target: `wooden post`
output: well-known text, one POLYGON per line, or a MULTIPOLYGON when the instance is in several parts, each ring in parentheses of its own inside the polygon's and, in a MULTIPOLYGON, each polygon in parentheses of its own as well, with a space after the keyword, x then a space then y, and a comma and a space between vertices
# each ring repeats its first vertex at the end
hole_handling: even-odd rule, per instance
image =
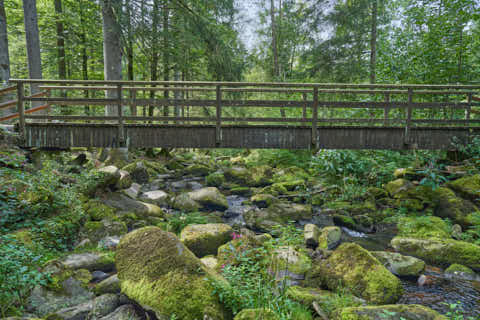
POLYGON ((24 85, 21 81, 17 83, 17 108, 19 115, 19 132, 23 141, 25 142, 26 135, 25 126, 25 118, 24 99, 23 101, 24 95, 24 85))
POLYGON ((132 116, 137 116, 136 96, 136 94, 137 90, 131 89, 130 92, 130 111, 132 116))
MULTIPOLYGON (((384 111, 384 126, 387 126, 389 121, 389 111, 390 107, 389 106, 385 106, 384 111)), ((385 95, 385 103, 389 103, 390 101, 390 95, 391 94, 387 93, 385 95)))
POLYGON ((468 126, 470 125, 471 112, 472 94, 473 93, 468 93, 467 103, 468 103, 466 110, 466 115, 465 113, 466 120, 465 125, 468 126))
POLYGON ((125 143, 124 128, 123 118, 122 101, 122 85, 118 83, 117 90, 117 98, 118 118, 118 125, 119 123, 118 132, 118 141, 119 147, 124 147, 125 143))
MULTIPOLYGON (((302 109, 302 119, 305 121, 307 117, 307 111, 306 111, 307 109, 305 103, 302 109)), ((303 93, 302 96, 303 94, 303 101, 306 102, 307 100, 307 93, 303 93)))
POLYGON ((219 146, 221 145, 222 136, 221 131, 221 102, 222 98, 221 87, 222 86, 218 85, 216 87, 216 145, 219 146))
POLYGON ((312 121, 312 139, 311 143, 313 148, 318 149, 317 132, 318 112, 318 102, 319 104, 318 97, 318 87, 314 87, 313 92, 313 100, 312 121))
POLYGON ((404 143, 406 144, 410 144, 410 132, 412 112, 413 102, 413 90, 414 89, 410 88, 408 90, 408 98, 407 115, 406 120, 405 135, 405 139, 404 143))

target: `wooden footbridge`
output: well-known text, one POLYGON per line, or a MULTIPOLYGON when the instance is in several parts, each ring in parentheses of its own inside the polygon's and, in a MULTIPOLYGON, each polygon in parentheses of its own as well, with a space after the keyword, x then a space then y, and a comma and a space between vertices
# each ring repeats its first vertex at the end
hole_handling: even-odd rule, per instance
POLYGON ((10 79, 13 86, 0 91, 0 95, 9 91, 17 97, 0 105, 0 109, 16 107, 16 112, 0 118, 4 121, 18 118, 18 130, 25 147, 52 148, 91 147, 118 147, 141 148, 148 147, 195 148, 369 149, 452 149, 454 137, 464 141, 473 135, 480 135, 480 112, 479 85, 435 85, 283 83, 102 81, 10 79))

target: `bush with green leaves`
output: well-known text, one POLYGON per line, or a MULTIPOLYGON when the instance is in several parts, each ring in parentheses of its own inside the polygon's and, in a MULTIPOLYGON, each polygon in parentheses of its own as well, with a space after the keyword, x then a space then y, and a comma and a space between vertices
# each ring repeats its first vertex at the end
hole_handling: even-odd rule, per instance
POLYGON ((208 220, 206 216, 201 214, 202 213, 194 212, 188 214, 182 213, 175 215, 168 219, 166 226, 166 231, 172 232, 178 234, 187 226, 193 224, 207 224, 208 220))

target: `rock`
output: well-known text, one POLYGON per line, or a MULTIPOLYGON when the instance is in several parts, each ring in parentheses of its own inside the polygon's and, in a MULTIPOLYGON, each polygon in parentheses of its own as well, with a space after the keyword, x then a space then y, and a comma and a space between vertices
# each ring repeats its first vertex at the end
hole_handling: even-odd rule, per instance
POLYGON ((142 312, 141 312, 133 305, 128 304, 130 305, 123 305, 119 307, 113 312, 99 319, 100 320, 140 320, 145 319, 142 312))
POLYGON ((221 268, 227 265, 238 265, 242 258, 248 258, 256 262, 260 262, 263 258, 255 249, 262 245, 262 240, 256 237, 252 236, 245 235, 241 235, 240 238, 237 238, 219 247, 218 249, 217 260, 218 258, 217 268, 221 268))
POLYGON ((184 245, 178 239, 174 234, 166 232, 156 227, 146 227, 127 234, 120 243, 116 252, 116 264, 122 292, 145 308, 154 312, 159 319, 168 319, 174 313, 178 319, 190 320, 203 319, 221 320, 230 318, 230 314, 225 310, 213 291, 208 279, 223 281, 209 269, 184 245))
POLYGON ((272 271, 274 274, 277 281, 280 281, 288 286, 300 284, 300 281, 305 279, 305 274, 311 269, 312 265, 311 259, 304 253, 291 246, 287 246, 274 249, 272 257, 272 271))
POLYGON ((97 282, 99 282, 109 277, 110 276, 106 273, 102 271, 97 271, 99 270, 95 271, 94 271, 91 273, 92 277, 92 281, 97 282))
POLYGON ((120 172, 118 168, 114 166, 108 166, 98 169, 98 171, 102 176, 101 181, 98 186, 99 187, 104 187, 112 185, 116 185, 121 176, 120 172))
POLYGON ((200 183, 196 181, 188 181, 187 183, 187 187, 192 190, 198 190, 203 188, 204 186, 200 183))
POLYGON ((470 243, 461 241, 446 239, 420 239, 396 237, 391 240, 391 246, 397 251, 401 253, 417 257, 427 262, 435 265, 446 266, 454 263, 458 263, 466 266, 476 271, 480 270, 480 246, 470 243))
POLYGON ((148 183, 148 182, 150 178, 149 172, 144 162, 140 161, 128 165, 123 168, 123 170, 129 172, 130 175, 133 181, 141 185, 144 184, 148 183))
POLYGON ((218 259, 213 256, 207 256, 200 259, 204 265, 211 269, 216 269, 216 268, 218 264, 218 259))
POLYGON ((279 320, 280 318, 272 311, 268 309, 245 309, 241 311, 235 316, 234 320, 257 320, 261 319, 262 320, 279 320))
POLYGON ((120 176, 115 186, 115 189, 120 190, 126 189, 130 188, 133 182, 131 177, 130 175, 127 171, 123 170, 119 170, 120 176))
POLYGON ((95 287, 95 293, 98 295, 106 294, 107 293, 111 293, 115 294, 120 293, 121 289, 120 288, 120 283, 117 274, 115 274, 98 283, 95 287))
POLYGON ((395 172, 393 173, 394 177, 398 179, 400 178, 404 178, 408 180, 420 180, 424 175, 418 173, 412 168, 399 168, 393 171, 395 172))
POLYGON ((223 211, 228 209, 228 203, 224 195, 220 193, 218 189, 214 187, 208 187, 190 192, 188 194, 189 197, 200 205, 203 209, 218 210, 223 211))
POLYGON ((195 212, 199 210, 201 206, 195 201, 194 200, 190 198, 188 194, 184 193, 179 195, 173 200, 172 207, 183 212, 195 212))
POLYGON ((472 221, 470 219, 472 213, 479 211, 479 209, 471 202, 467 200, 457 197, 453 191, 445 187, 441 187, 434 191, 434 202, 435 206, 434 211, 434 215, 443 218, 447 218, 455 223, 459 224, 463 227, 468 227, 472 225, 472 221))
POLYGON ((132 184, 128 189, 122 190, 123 194, 133 199, 136 199, 140 193, 141 187, 141 185, 136 183, 132 183, 132 184))
POLYGON ((157 205, 165 205, 168 197, 168 194, 165 192, 161 190, 154 190, 156 191, 151 191, 145 192, 141 195, 140 200, 145 202, 157 205))
POLYGON ((199 176, 206 176, 209 174, 210 170, 211 169, 207 166, 202 164, 194 164, 189 166, 184 169, 184 173, 188 175, 199 176))
POLYGON ((65 266, 74 270, 81 269, 85 269, 91 271, 99 270, 108 272, 114 270, 115 266, 114 261, 112 257, 104 254, 92 253, 81 253, 79 254, 72 254, 64 258, 62 262, 65 266))
POLYGON ((477 203, 480 203, 480 173, 472 176, 468 176, 461 178, 449 183, 448 186, 464 198, 468 199, 477 203))
POLYGON ((245 222, 249 228, 262 231, 271 232, 280 224, 286 224, 290 221, 294 221, 307 220, 312 218, 312 211, 311 206, 285 202, 276 202, 267 208, 259 211, 257 210, 253 210, 247 211, 244 215, 245 222))
POLYGON ((412 188, 413 184, 409 181, 404 179, 396 179, 396 180, 389 182, 385 187, 385 188, 389 194, 393 197, 397 197, 401 194, 400 193, 408 190, 412 188))
POLYGON ((84 248, 92 245, 91 240, 89 239, 84 239, 82 240, 78 243, 75 245, 76 250, 78 248, 84 248))
POLYGON ((423 239, 437 238, 438 239, 446 239, 450 238, 450 229, 447 223, 442 219, 438 217, 430 216, 423 216, 421 217, 404 217, 399 219, 397 223, 398 235, 402 237, 409 237, 423 239))
POLYGON ((89 221, 85 223, 82 229, 81 233, 86 237, 91 240, 91 242, 97 244, 102 238, 117 236, 121 236, 127 233, 127 226, 123 222, 104 219, 101 221, 89 221))
POLYGON ((353 243, 343 243, 326 259, 318 261, 317 260, 313 267, 307 274, 305 284, 310 287, 326 287, 332 290, 338 289, 340 285, 346 288, 356 295, 365 299, 371 303, 378 304, 395 303, 401 296, 403 292, 403 288, 400 280, 391 273, 369 252, 358 245, 353 243))
POLYGON ((253 168, 248 168, 235 166, 237 167, 227 168, 224 173, 225 178, 229 181, 237 184, 242 186, 255 187, 261 187, 267 185, 271 183, 270 178, 272 174, 272 168, 265 166, 261 166, 253 168))
POLYGON ((159 207, 153 204, 143 202, 132 199, 120 193, 110 193, 102 200, 106 205, 117 209, 122 212, 133 212, 138 216, 144 219, 152 218, 156 217, 159 218, 163 218, 164 214, 163 210, 159 207))
POLYGON ((383 251, 374 251, 370 253, 372 253, 389 271, 398 276, 418 276, 424 271, 425 267, 425 262, 419 259, 409 256, 405 256, 398 253, 389 252, 383 251))
POLYGON ((225 178, 222 172, 216 172, 209 174, 205 179, 206 185, 209 186, 214 187, 218 187, 222 186, 225 182, 225 178))
POLYGON ((120 241, 121 237, 117 236, 108 236, 98 241, 98 246, 96 246, 100 249, 114 250, 116 248, 120 241))
POLYGON ((453 264, 449 266, 445 271, 446 274, 463 275, 475 276, 475 272, 469 268, 460 264, 453 264))
POLYGON ((230 193, 233 195, 237 195, 241 196, 248 197, 252 195, 252 190, 248 187, 234 187, 230 189, 230 193))
POLYGON ((316 225, 312 224, 306 224, 304 227, 304 238, 306 246, 315 249, 318 245, 318 239, 320 235, 320 230, 316 225))
POLYGON ((427 307, 419 305, 405 305, 397 304, 395 305, 371 306, 342 308, 334 312, 333 315, 332 320, 376 320, 380 319, 391 320, 447 320, 447 318, 434 311, 427 307))
POLYGON ((332 250, 333 249, 340 243, 342 232, 340 228, 335 226, 330 226, 322 229, 320 235, 318 239, 319 244, 318 247, 322 249, 332 250))
POLYGON ((49 315, 45 320, 56 320, 60 319, 65 320, 77 320, 94 319, 102 317, 107 315, 113 312, 120 304, 119 297, 113 294, 106 294, 96 298, 92 301, 91 301, 75 306, 59 310, 54 313, 49 315))
POLYGON ((229 225, 217 223, 219 224, 200 224, 188 225, 181 231, 180 238, 183 244, 189 248, 197 257, 203 257, 207 255, 216 254, 219 247, 232 239, 232 234, 233 230, 229 225))
POLYGON ((275 202, 279 200, 271 194, 256 194, 251 197, 250 200, 252 203, 260 208, 266 208, 270 206, 275 202))
POLYGON ((456 224, 452 226, 452 229, 451 234, 452 238, 456 239, 457 240, 461 240, 462 238, 462 227, 460 225, 456 224))

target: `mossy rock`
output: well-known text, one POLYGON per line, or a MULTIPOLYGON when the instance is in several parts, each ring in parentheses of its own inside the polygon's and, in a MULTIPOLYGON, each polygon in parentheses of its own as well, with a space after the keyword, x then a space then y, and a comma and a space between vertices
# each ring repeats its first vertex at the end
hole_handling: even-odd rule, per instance
POLYGON ((115 209, 104 204, 99 200, 92 199, 87 202, 83 204, 83 208, 86 213, 87 213, 91 220, 96 221, 100 221, 104 219, 115 219, 116 215, 115 216, 116 209, 115 209))
POLYGON ((439 239, 449 239, 451 232, 449 225, 442 219, 438 217, 430 216, 423 216, 419 217, 406 217, 400 218, 397 224, 398 232, 398 236, 405 237, 424 239, 436 238, 439 239))
POLYGON ((318 247, 322 249, 328 250, 332 250, 333 249, 340 243, 342 232, 340 228, 336 226, 330 226, 328 227, 324 227, 321 231, 318 240, 318 247))
POLYGON ((92 243, 96 243, 102 239, 108 236, 122 236, 128 232, 127 227, 125 223, 120 221, 114 221, 106 219, 100 221, 90 221, 86 222, 81 232, 85 237, 89 239, 92 243))
POLYGON ((194 212, 198 211, 201 207, 197 202, 192 199, 191 198, 187 193, 183 193, 174 198, 172 205, 173 208, 179 210, 183 212, 194 212))
POLYGON ((251 189, 248 187, 235 187, 230 189, 230 193, 234 195, 244 196, 246 197, 251 195, 252 193, 251 189))
POLYGON ((333 314, 332 320, 378 320, 380 319, 391 320, 447 320, 447 318, 433 310, 427 307, 419 305, 405 305, 397 304, 395 305, 373 306, 343 308, 336 311, 333 314))
POLYGON ((181 232, 180 239, 184 245, 188 247, 197 257, 202 257, 213 254, 216 254, 219 247, 232 239, 232 235, 233 229, 228 225, 219 223, 217 224, 195 224, 186 226, 181 232))
POLYGON ((411 168, 399 168, 395 170, 393 174, 395 178, 400 179, 398 178, 403 178, 407 180, 413 181, 414 180, 418 180, 422 179, 425 175, 417 172, 415 169, 411 168))
POLYGON ((372 255, 376 257, 389 271, 398 276, 412 277, 416 277, 420 275, 425 269, 425 262, 417 258, 409 256, 405 256, 398 253, 383 251, 372 251, 372 255))
POLYGON ((260 193, 265 194, 269 194, 273 196, 286 195, 289 193, 289 192, 283 183, 276 183, 269 186, 265 187, 260 190, 260 193))
POLYGON ((218 187, 222 186, 225 182, 225 178, 223 173, 221 172, 216 172, 209 174, 205 179, 205 181, 207 186, 218 187))
POLYGON ((320 287, 324 286, 332 290, 334 290, 344 287, 357 296, 361 297, 374 304, 396 303, 403 293, 403 288, 400 280, 391 273, 370 253, 358 245, 353 243, 344 243, 337 248, 327 259, 315 262, 314 267, 307 274, 305 284, 311 287, 320 287))
POLYGON ((73 279, 77 281, 83 288, 87 289, 89 283, 92 279, 92 275, 88 270, 84 269, 80 269, 74 270, 68 267, 60 261, 56 260, 51 260, 46 263, 42 269, 43 272, 50 274, 49 282, 45 287, 49 290, 54 291, 58 293, 65 293, 65 286, 68 285, 64 282, 69 279, 73 279))
POLYGON ((448 239, 420 239, 396 237, 391 240, 391 244, 394 249, 400 253, 417 257, 431 264, 442 266, 447 266, 451 264, 458 263, 466 266, 476 271, 480 271, 480 246, 467 242, 448 239))
POLYGON ((253 229, 269 232, 274 231, 276 226, 280 224, 284 225, 291 221, 307 220, 312 218, 312 209, 310 205, 304 205, 277 201, 266 209, 260 210, 251 210, 246 212, 244 216, 247 226, 253 229))
POLYGON ((184 174, 195 176, 207 176, 211 170, 209 167, 201 164, 194 164, 185 168, 183 172, 184 172, 184 174))
POLYGON ((156 227, 146 227, 127 234, 121 241, 117 249, 116 264, 122 292, 145 308, 153 311, 159 319, 169 318, 174 314, 180 319, 191 320, 208 318, 214 320, 231 319, 231 315, 225 310, 215 295, 208 279, 222 281, 218 276, 206 267, 187 247, 182 244, 174 234, 163 231, 156 227))
POLYGON ((122 170, 127 172, 130 174, 132 181, 133 181, 140 184, 144 184, 148 182, 150 178, 150 175, 146 162, 142 161, 138 161, 127 165, 127 166, 123 167, 122 170))
POLYGON ((368 196, 373 198, 376 200, 380 200, 388 197, 388 192, 383 189, 375 187, 369 187, 367 190, 367 194, 368 196))
POLYGON ((312 262, 309 256, 305 252, 292 246, 285 246, 277 248, 272 252, 271 263, 270 265, 272 269, 270 271, 274 274, 277 281, 296 284, 299 280, 303 279, 305 275, 312 267, 312 262))
POLYGON ((103 280, 96 285, 94 289, 96 295, 100 295, 110 293, 117 294, 121 292, 120 283, 117 275, 115 274, 103 280))
POLYGON ((409 181, 405 179, 397 179, 393 181, 391 181, 385 185, 385 189, 390 195, 390 196, 398 198, 403 196, 403 194, 414 187, 412 183, 409 181))
POLYGON ((235 316, 234 320, 279 320, 280 318, 272 311, 268 309, 245 309, 241 311, 235 316))
POLYGON ((224 173, 225 177, 228 181, 236 183, 241 186, 256 187, 260 187, 265 186, 271 183, 271 179, 270 178, 272 174, 272 169, 267 166, 260 166, 252 168, 238 167, 234 167, 226 169, 224 173))
POLYGON ((189 192, 188 195, 190 198, 201 206, 201 208, 208 210, 217 210, 224 211, 228 208, 228 204, 227 200, 223 194, 215 187, 208 187, 189 192))
POLYGON ((360 228, 352 217, 344 215, 335 214, 334 216, 333 214, 333 220, 336 225, 347 227, 347 228, 355 230, 364 230, 360 228))
POLYGON ((305 244, 306 246, 314 249, 318 246, 318 242, 321 230, 316 225, 312 224, 306 224, 304 227, 304 238, 305 244))
POLYGON ((464 198, 480 203, 480 174, 476 174, 478 175, 468 176, 464 177, 451 182, 447 185, 451 188, 461 196, 464 198))
POLYGON ((287 297, 305 306, 310 308, 315 301, 323 311, 329 316, 334 310, 339 308, 354 307, 360 306, 364 304, 364 301, 346 292, 340 294, 329 291, 316 288, 293 286, 287 288, 286 295, 287 297))
POLYGON ((460 264, 457 264, 455 263, 451 265, 445 270, 446 275, 447 274, 460 274, 475 275, 475 272, 469 268, 460 264))
POLYGON ((257 262, 262 261, 263 257, 258 256, 256 248, 262 247, 262 241, 252 236, 248 236, 242 235, 241 237, 230 241, 223 245, 218 248, 217 255, 218 262, 217 265, 217 269, 221 269, 223 267, 227 265, 238 265, 241 261, 242 258, 248 258, 257 262))
POLYGON ((250 198, 250 200, 252 203, 260 208, 266 208, 270 206, 275 202, 279 200, 271 194, 265 194, 259 193, 254 195, 250 198))
POLYGON ((463 227, 467 227, 471 225, 471 221, 469 220, 468 216, 474 212, 477 212, 479 209, 471 202, 458 197, 456 195, 453 191, 447 188, 441 187, 434 191, 434 200, 435 206, 434 213, 435 215, 443 218, 447 218, 451 220, 455 223, 459 224, 463 227))

